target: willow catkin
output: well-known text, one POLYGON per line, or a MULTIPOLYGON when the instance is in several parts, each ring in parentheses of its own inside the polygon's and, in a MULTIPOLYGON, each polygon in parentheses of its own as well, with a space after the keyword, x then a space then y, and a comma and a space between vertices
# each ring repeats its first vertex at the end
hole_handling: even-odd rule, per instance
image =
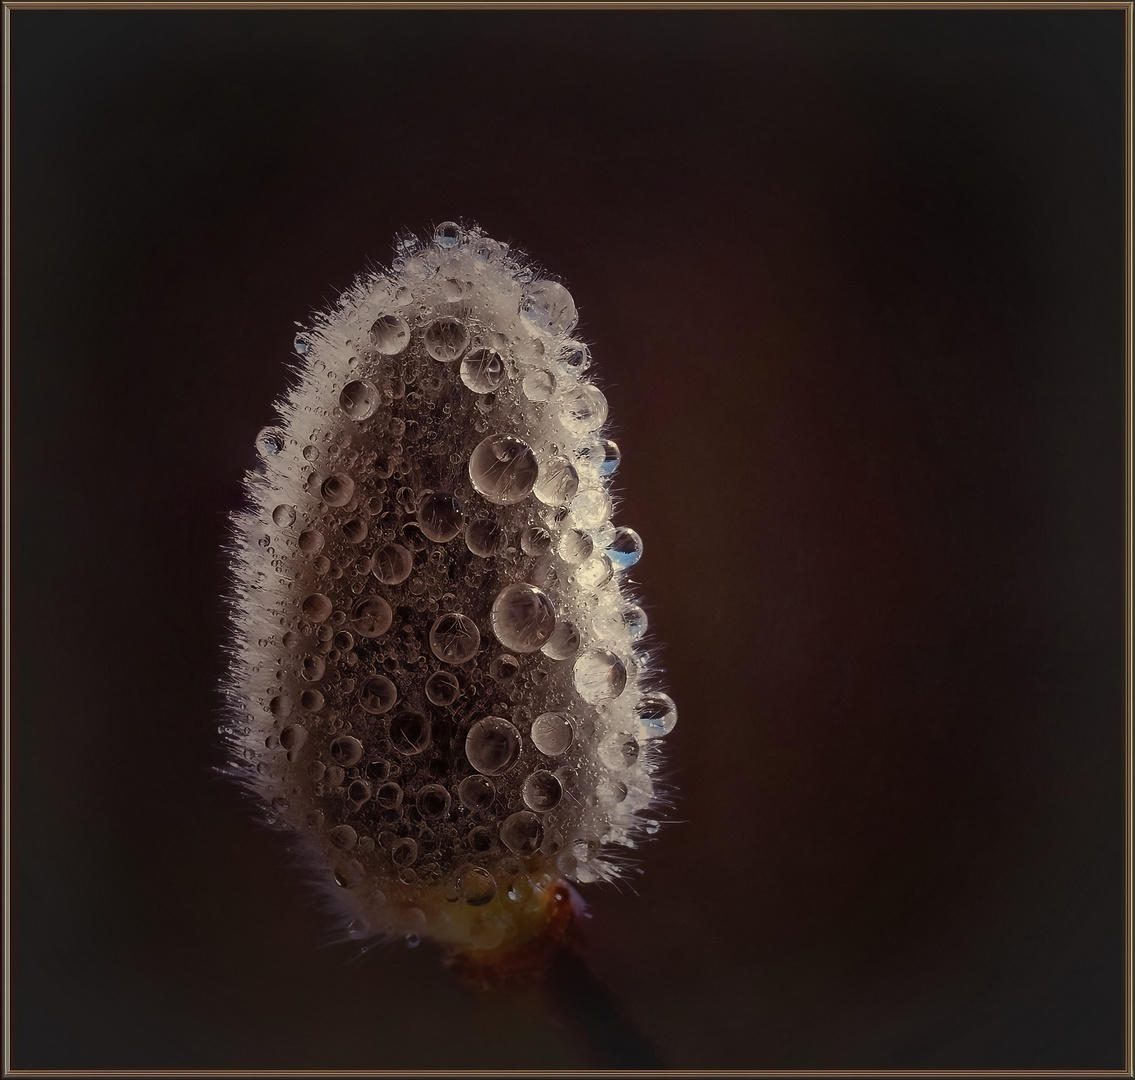
POLYGON ((390 271, 365 275, 296 339, 297 384, 277 406, 281 419, 258 437, 260 466, 246 478, 248 508, 234 517, 233 657, 228 683, 231 714, 225 729, 238 775, 278 825, 289 830, 355 938, 426 936, 474 958, 504 955, 545 934, 566 894, 563 882, 611 881, 627 870, 627 851, 657 828, 658 740, 672 729, 677 715, 642 646, 647 618, 630 593, 625 574, 643 552, 638 533, 615 524, 610 482, 620 451, 603 433, 607 400, 588 376, 589 348, 572 336, 578 313, 569 291, 475 227, 444 223, 427 242, 403 238, 390 271))

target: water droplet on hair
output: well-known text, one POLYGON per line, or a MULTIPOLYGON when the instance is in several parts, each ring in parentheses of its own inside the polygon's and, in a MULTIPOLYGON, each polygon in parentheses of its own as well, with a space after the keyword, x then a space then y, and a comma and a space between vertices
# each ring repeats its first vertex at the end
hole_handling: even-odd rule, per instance
POLYGON ((377 387, 368 380, 359 379, 349 382, 340 393, 339 404, 345 415, 351 420, 360 421, 370 418, 376 411, 381 401, 381 396, 377 387))
POLYGON ((436 492, 423 496, 419 501, 417 507, 417 521, 422 533, 430 540, 437 542, 446 542, 454 538, 462 529, 463 519, 461 505, 452 494, 436 492))
POLYGON ((465 351, 469 343, 469 334, 463 323, 457 319, 449 316, 444 316, 436 319, 427 326, 423 335, 423 343, 429 356, 442 363, 450 363, 456 361, 465 351))
POLYGON ((519 732, 510 722, 502 718, 490 716, 478 721, 470 728, 465 741, 466 755, 471 765, 480 773, 491 776, 503 774, 514 766, 519 756, 521 739, 519 732))
POLYGON ((595 704, 616 699, 624 690, 626 683, 626 669, 622 661, 614 654, 607 650, 595 649, 584 654, 576 660, 574 668, 574 683, 577 691, 585 701, 595 704))
POLYGON ((440 659, 451 664, 463 664, 476 654, 480 645, 480 634, 474 622, 465 615, 455 612, 449 612, 436 619, 430 630, 429 641, 432 652, 440 659))
POLYGON ((549 640, 555 628, 555 610, 548 596, 539 589, 526 583, 518 583, 505 587, 494 600, 490 615, 490 621, 495 635, 502 645, 517 652, 526 653, 536 651, 549 640))
POLYGON ((521 501, 532 489, 538 476, 538 466, 536 457, 527 443, 514 435, 495 435, 482 440, 472 453, 469 463, 469 475, 475 489, 489 501, 501 505, 508 505, 521 501))
POLYGON ((478 394, 490 393, 498 388, 503 381, 506 374, 504 360, 496 350, 481 348, 473 351, 461 362, 460 376, 466 387, 478 394))
POLYGON ((389 356, 396 355, 403 351, 410 339, 410 330, 405 320, 397 315, 387 314, 376 320, 371 326, 369 335, 371 344, 377 352, 389 356))

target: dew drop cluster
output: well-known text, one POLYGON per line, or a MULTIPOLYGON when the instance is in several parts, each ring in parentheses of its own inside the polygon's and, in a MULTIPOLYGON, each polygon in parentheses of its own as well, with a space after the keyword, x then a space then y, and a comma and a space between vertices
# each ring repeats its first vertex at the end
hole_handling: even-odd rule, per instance
POLYGON ((260 465, 247 477, 248 509, 235 519, 234 651, 225 731, 237 771, 275 823, 292 831, 349 922, 351 937, 395 934, 492 949, 513 935, 526 899, 549 882, 612 880, 625 869, 627 851, 657 829, 659 741, 673 729, 677 713, 643 647, 648 623, 626 576, 644 551, 639 534, 619 521, 610 484, 621 454, 604 432, 608 403, 591 375, 590 350, 573 336, 579 316, 568 289, 478 229, 445 222, 428 239, 402 238, 390 270, 363 278, 295 338, 299 380, 255 442, 260 465))

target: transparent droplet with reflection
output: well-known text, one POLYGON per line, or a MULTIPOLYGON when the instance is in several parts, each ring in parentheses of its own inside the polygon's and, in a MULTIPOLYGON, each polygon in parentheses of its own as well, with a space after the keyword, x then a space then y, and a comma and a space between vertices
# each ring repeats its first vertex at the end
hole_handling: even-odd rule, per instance
POLYGON ((469 463, 469 475, 475 489, 489 501, 501 505, 508 505, 518 502, 529 494, 538 478, 538 462, 530 446, 516 435, 503 434, 488 437, 478 444, 471 455, 469 463))

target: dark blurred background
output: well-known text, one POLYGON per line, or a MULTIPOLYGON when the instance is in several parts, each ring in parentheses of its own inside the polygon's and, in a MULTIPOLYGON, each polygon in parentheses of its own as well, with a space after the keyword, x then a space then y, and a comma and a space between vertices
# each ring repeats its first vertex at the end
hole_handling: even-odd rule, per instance
POLYGON ((668 746, 679 800, 629 890, 590 889, 589 960, 669 1068, 1122 1068, 1124 1063, 1124 12, 1118 9, 1048 11, 15 11, 11 13, 12 501, 12 1066, 19 1068, 577 1068, 596 1061, 532 994, 483 995, 460 986, 430 949, 333 949, 279 838, 256 825, 236 789, 217 777, 226 520, 285 375, 295 328, 371 262, 389 262, 393 234, 461 216, 531 253, 573 289, 624 453, 621 515, 646 541, 637 575, 680 713, 668 746))

